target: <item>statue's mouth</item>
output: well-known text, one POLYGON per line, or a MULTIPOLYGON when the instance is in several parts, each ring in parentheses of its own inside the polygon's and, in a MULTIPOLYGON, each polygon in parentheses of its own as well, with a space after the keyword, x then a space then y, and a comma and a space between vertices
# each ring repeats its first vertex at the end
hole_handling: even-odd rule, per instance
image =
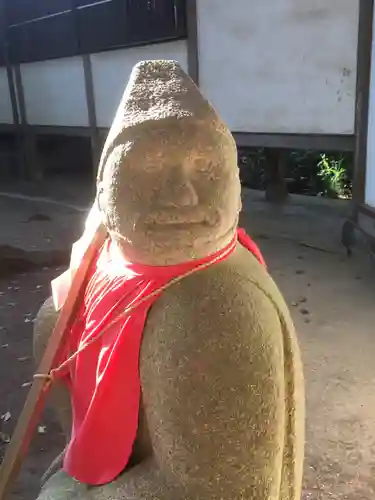
POLYGON ((210 226, 214 225, 217 221, 217 217, 208 217, 207 214, 192 213, 188 214, 168 213, 163 212, 150 215, 145 219, 144 223, 147 227, 152 228, 159 229, 163 227, 168 227, 177 229, 181 227, 182 228, 186 228, 192 226, 210 226))
POLYGON ((171 232, 196 231, 211 227, 208 223, 204 221, 198 222, 187 222, 189 221, 179 222, 174 221, 172 222, 162 224, 160 223, 147 224, 146 226, 148 230, 154 233, 159 233, 161 234, 171 232))

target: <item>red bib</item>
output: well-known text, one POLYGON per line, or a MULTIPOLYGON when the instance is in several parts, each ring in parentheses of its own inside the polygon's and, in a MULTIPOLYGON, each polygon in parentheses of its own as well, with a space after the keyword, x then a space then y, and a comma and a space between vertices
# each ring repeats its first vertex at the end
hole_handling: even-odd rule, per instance
MULTIPOLYGON (((55 370, 55 374, 60 375, 66 383, 70 392, 73 414, 72 436, 65 455, 63 468, 71 476, 84 483, 98 485, 110 482, 124 470, 130 457, 137 432, 140 395, 139 356, 143 330, 149 309, 160 294, 150 297, 125 317, 120 317, 113 325, 108 326, 117 316, 132 304, 149 295, 173 279, 197 267, 225 259, 234 250, 236 241, 232 241, 226 248, 206 258, 176 266, 156 267, 131 264, 122 260, 120 269, 117 258, 113 258, 114 246, 108 240, 102 248, 94 265, 76 321, 72 328, 66 358, 96 336, 105 328, 109 328, 96 340, 79 353, 68 365, 69 374, 55 370)), ((264 265, 264 260, 257 246, 243 230, 239 228, 236 239, 264 265)))

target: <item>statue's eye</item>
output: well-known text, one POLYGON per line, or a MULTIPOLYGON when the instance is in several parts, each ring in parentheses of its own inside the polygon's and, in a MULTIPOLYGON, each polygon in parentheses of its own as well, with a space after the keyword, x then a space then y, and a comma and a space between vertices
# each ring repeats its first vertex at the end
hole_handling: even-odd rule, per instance
POLYGON ((196 175, 203 177, 208 180, 214 180, 217 176, 217 171, 215 162, 207 161, 208 160, 203 158, 199 160, 197 160, 195 169, 196 175))
POLYGON ((195 160, 195 170, 200 173, 208 173, 211 169, 211 163, 206 160, 207 159, 202 158, 195 160))

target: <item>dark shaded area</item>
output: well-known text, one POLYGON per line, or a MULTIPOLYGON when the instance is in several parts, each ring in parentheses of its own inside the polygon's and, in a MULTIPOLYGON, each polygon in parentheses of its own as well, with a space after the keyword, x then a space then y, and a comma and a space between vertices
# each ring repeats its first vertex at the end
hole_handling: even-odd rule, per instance
MULTIPOLYGON (((353 153, 343 152, 325 152, 326 163, 324 172, 322 164, 322 153, 318 151, 290 150, 282 150, 259 148, 239 148, 238 157, 242 185, 252 189, 265 190, 268 185, 267 195, 271 201, 282 201, 283 192, 315 196, 336 196, 335 187, 330 187, 339 173, 339 169, 343 170, 338 186, 339 194, 350 198, 353 170, 353 153)), ((42 181, 55 181, 59 179, 65 182, 76 182, 90 187, 94 191, 97 167, 93 158, 90 137, 46 135, 36 135, 35 148, 36 160, 34 164, 38 170, 34 176, 24 170, 18 144, 15 134, 0 134, 0 181, 11 181, 33 180, 36 186, 42 181)))
POLYGON ((71 56, 78 53, 78 40, 77 40, 73 14, 71 11, 37 21, 8 27, 6 31, 6 37, 9 49, 8 53, 11 64, 23 63, 71 56))
POLYGON ((17 136, 13 133, 2 133, 0 136, 0 180, 16 179, 22 177, 22 169, 20 153, 20 148, 18 147, 17 136))
POLYGON ((39 250, 31 251, 27 251, 7 245, 0 245, 0 280, 9 278, 15 275, 37 271, 43 268, 48 268, 56 266, 68 266, 70 259, 70 247, 66 251, 62 250, 49 250, 43 251, 39 250))
POLYGON ((23 63, 68 57, 80 54, 105 51, 117 48, 186 38, 185 0, 35 0, 5 0, 5 8, 2 16, 0 12, 2 28, 0 28, 0 66, 5 64, 4 50, 7 51, 11 64, 23 63))
MULTIPOLYGON (((323 152, 304 150, 283 150, 283 178, 285 182, 289 193, 301 194, 310 196, 325 195, 327 190, 327 182, 324 176, 322 176, 322 167, 318 166, 321 161, 323 152)), ((268 176, 268 168, 270 164, 270 151, 263 148, 239 148, 239 161, 241 180, 244 186, 254 189, 265 190, 268 176)), ((337 162, 341 162, 340 164, 345 170, 344 192, 350 197, 353 172, 353 152, 324 152, 327 156, 329 161, 332 165, 332 177, 336 174, 337 162)))
MULTIPOLYGON (((72 6, 72 0, 55 0, 51 1, 39 0, 6 0, 4 3, 7 20, 10 25, 24 23, 32 20, 70 10, 72 6)), ((96 1, 94 0, 90 0, 90 4, 96 1)))
POLYGON ((96 174, 93 163, 90 139, 87 137, 67 137, 52 135, 40 135, 36 137, 38 161, 43 178, 52 178, 59 175, 89 178, 93 178, 96 174))
POLYGON ((32 176, 30 172, 25 171, 25 167, 22 156, 22 152, 15 134, 0 134, 0 180, 6 182, 30 180, 34 177, 34 182, 38 183, 38 180, 54 180, 61 176, 68 180, 77 180, 92 184, 96 175, 96 165, 94 165, 90 140, 88 137, 81 137, 49 135, 39 135, 35 137, 35 143, 34 152, 36 157, 34 163, 34 167, 38 169, 37 175, 32 176))

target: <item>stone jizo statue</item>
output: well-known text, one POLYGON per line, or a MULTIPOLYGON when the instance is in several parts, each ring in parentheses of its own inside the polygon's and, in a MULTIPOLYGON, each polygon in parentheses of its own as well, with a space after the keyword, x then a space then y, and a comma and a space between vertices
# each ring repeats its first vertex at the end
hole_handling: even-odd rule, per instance
MULTIPOLYGON (((69 345, 54 373, 56 381, 51 399, 67 438, 67 447, 45 477, 38 500, 300 500, 304 445, 304 393, 300 354, 290 314, 278 289, 268 273, 261 254, 248 235, 237 227, 242 202, 235 139, 207 100, 175 61, 141 61, 133 70, 104 147, 98 173, 96 198, 89 218, 106 226, 107 238, 93 264, 83 297, 78 297, 78 313, 70 333, 69 345)), ((49 298, 38 313, 34 338, 36 361, 41 357, 57 317, 56 304, 49 298)))

